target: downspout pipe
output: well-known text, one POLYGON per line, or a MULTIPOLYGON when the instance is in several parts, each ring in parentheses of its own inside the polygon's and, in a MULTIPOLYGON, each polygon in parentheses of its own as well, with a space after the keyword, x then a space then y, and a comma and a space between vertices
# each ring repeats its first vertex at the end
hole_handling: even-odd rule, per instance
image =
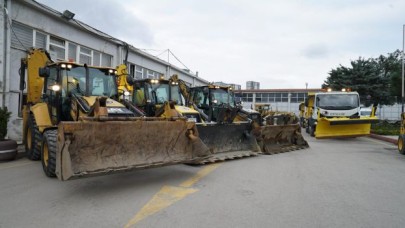
POLYGON ((7 46, 8 40, 8 11, 7 13, 8 4, 7 0, 3 0, 2 10, 3 20, 3 26, 2 24, 3 32, 2 30, 3 35, 2 39, 3 47, 2 46, 3 54, 3 58, 1 61, 3 71, 2 74, 3 75, 2 80, 2 101, 1 106, 3 109, 6 105, 6 92, 8 80, 7 81, 8 69, 8 55, 7 57, 8 49, 8 44, 7 46))

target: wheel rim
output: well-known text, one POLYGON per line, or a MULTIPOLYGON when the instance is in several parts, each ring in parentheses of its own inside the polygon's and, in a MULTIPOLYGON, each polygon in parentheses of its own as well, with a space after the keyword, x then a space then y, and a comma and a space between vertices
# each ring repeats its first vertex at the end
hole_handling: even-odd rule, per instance
POLYGON ((46 167, 48 166, 49 153, 47 143, 44 143, 43 150, 43 161, 46 167))
POLYGON ((26 137, 27 142, 27 146, 28 150, 31 150, 32 144, 32 138, 31 129, 29 129, 31 128, 27 129, 27 139, 26 137))

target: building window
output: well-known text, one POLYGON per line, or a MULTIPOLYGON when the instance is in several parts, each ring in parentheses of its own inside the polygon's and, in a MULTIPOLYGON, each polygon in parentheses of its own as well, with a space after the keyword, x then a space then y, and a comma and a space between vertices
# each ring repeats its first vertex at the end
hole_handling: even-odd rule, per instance
POLYGON ((149 70, 147 70, 147 78, 155 78, 155 74, 154 73, 156 72, 149 70))
POLYGON ((84 64, 92 65, 92 53, 91 49, 86 48, 84 47, 80 47, 79 63, 84 64))
POLYGON ((68 59, 69 61, 76 62, 77 58, 77 45, 72 43, 69 43, 68 48, 68 59))
POLYGON ((42 32, 40 32, 25 25, 13 21, 12 25, 13 27, 13 33, 11 36, 11 47, 18 49, 25 50, 33 47, 46 49, 49 51, 52 60, 65 60, 88 64, 91 65, 111 67, 112 61, 113 56, 108 54, 99 52, 62 39, 42 32))
POLYGON ((104 66, 111 67, 112 65, 112 56, 108 54, 104 53, 102 53, 102 61, 101 59, 102 66, 104 66))
POLYGON ((35 47, 38 48, 46 49, 47 37, 47 35, 39 32, 37 31, 35 31, 35 47))
POLYGON ((242 96, 242 101, 247 102, 252 102, 253 100, 253 94, 251 93, 243 93, 242 96))
POLYGON ((139 66, 136 66, 135 69, 136 74, 135 72, 135 78, 137 79, 141 79, 145 78, 142 76, 144 75, 143 72, 143 68, 139 66))
POLYGON ((96 51, 93 51, 93 64, 91 65, 97 66, 101 66, 101 53, 96 51))
POLYGON ((11 35, 11 46, 15 48, 25 50, 33 46, 33 29, 30 28, 19 23, 17 23, 13 21, 12 24, 13 28, 13 32, 11 35))
POLYGON ((133 79, 135 75, 135 65, 133 64, 129 64, 128 71, 128 73, 133 79))
POLYGON ((157 79, 161 77, 162 76, 164 75, 160 73, 152 70, 149 70, 148 68, 147 73, 147 78, 155 78, 157 79))
POLYGON ((54 59, 61 60, 65 60, 65 41, 61 39, 54 37, 51 36, 50 39, 49 51, 52 58, 54 59))

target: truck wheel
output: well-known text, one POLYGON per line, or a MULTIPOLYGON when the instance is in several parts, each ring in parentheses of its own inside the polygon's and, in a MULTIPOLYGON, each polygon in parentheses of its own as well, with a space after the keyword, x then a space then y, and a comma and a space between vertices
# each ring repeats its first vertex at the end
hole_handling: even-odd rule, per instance
POLYGON ((305 129, 305 132, 309 134, 309 125, 307 125, 305 129))
POLYGON ((399 153, 405 155, 405 135, 401 134, 400 136, 399 134, 398 141, 398 149, 399 153))
POLYGON ((54 177, 56 176, 55 172, 56 168, 56 163, 57 137, 57 130, 49 130, 44 133, 43 141, 42 139, 41 153, 41 157, 43 169, 47 177, 54 177))
POLYGON ((40 160, 41 156, 40 145, 42 139, 41 138, 41 134, 37 125, 35 119, 32 115, 30 115, 27 121, 27 128, 25 138, 25 149, 27 158, 31 160, 40 160))

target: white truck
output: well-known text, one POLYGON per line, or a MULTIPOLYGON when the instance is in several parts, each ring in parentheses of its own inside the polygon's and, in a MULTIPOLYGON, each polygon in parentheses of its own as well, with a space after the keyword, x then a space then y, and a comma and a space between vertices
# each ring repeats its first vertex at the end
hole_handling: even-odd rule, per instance
POLYGON ((358 92, 332 91, 330 92, 323 92, 308 94, 308 98, 305 105, 306 106, 307 132, 312 136, 318 138, 353 137, 369 135, 370 133, 371 123, 378 122, 378 118, 375 115, 375 108, 368 117, 360 115, 360 100, 358 92))

